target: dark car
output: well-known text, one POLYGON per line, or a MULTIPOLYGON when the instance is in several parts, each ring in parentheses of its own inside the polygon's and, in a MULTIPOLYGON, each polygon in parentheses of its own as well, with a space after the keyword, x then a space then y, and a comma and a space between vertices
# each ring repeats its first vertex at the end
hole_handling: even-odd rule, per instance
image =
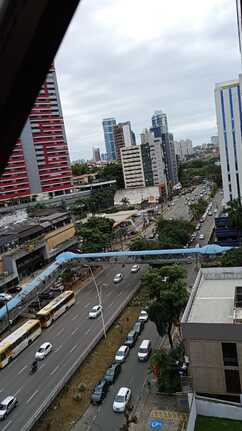
POLYGON ((117 363, 113 363, 107 370, 105 375, 104 378, 109 384, 113 384, 117 378, 121 371, 121 364, 117 363))
POLYGON ((124 344, 130 347, 133 347, 137 339, 138 335, 136 331, 134 330, 133 330, 129 332, 127 336, 124 344))
POLYGON ((45 292, 44 292, 39 295, 39 299, 42 300, 47 300, 55 298, 55 296, 56 296, 58 292, 51 291, 47 291, 45 292))
POLYGON ((144 322, 142 321, 138 321, 134 324, 133 328, 133 332, 134 330, 139 336, 142 331, 144 327, 144 322))
POLYGON ((104 379, 97 384, 93 391, 91 395, 91 400, 92 404, 99 404, 102 402, 106 395, 108 390, 108 382, 104 379))
POLYGON ((8 293, 12 294, 20 292, 22 289, 20 286, 13 286, 9 288, 8 289, 8 293))

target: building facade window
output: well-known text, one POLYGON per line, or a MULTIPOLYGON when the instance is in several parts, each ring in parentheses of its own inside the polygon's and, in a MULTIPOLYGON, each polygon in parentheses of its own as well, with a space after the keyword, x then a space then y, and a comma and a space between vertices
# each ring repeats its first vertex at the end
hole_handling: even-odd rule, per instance
POLYGON ((237 348, 236 343, 222 343, 222 349, 224 366, 238 366, 238 361, 237 348))

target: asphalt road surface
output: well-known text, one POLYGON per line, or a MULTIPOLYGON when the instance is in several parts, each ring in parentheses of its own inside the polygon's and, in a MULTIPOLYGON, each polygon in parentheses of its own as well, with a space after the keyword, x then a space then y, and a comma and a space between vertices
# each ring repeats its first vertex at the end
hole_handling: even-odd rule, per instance
MULTIPOLYGON (((75 305, 58 319, 52 326, 42 331, 41 336, 36 339, 33 344, 20 353, 10 364, 0 371, 0 401, 9 395, 15 395, 18 400, 18 405, 4 421, 0 423, 0 431, 26 431, 40 410, 44 408, 57 385, 81 357, 84 357, 91 343, 98 339, 102 330, 101 317, 93 320, 88 319, 88 311, 91 306, 98 303, 96 291, 94 286, 92 282, 90 285, 80 291, 77 296, 75 305), (45 341, 51 342, 54 348, 47 358, 40 362, 38 370, 34 375, 30 375, 30 367, 37 349, 45 341)), ((131 275, 129 264, 122 268, 120 264, 112 265, 97 276, 97 282, 102 288, 102 299, 104 307, 104 321, 114 320, 116 311, 121 305, 127 302, 128 297, 135 291, 140 279, 142 271, 131 275), (123 281, 118 284, 113 284, 113 277, 117 272, 121 272, 125 275, 123 281)))
POLYGON ((155 326, 152 322, 147 322, 144 329, 136 342, 135 346, 131 349, 126 361, 122 366, 122 370, 114 385, 110 386, 109 391, 103 403, 99 406, 90 406, 88 410, 88 414, 78 423, 74 426, 73 431, 118 431, 124 420, 123 413, 114 413, 112 409, 113 400, 118 391, 121 386, 125 386, 131 388, 131 404, 135 407, 142 396, 142 394, 146 381, 148 362, 139 362, 137 358, 137 351, 143 339, 151 339, 153 349, 157 347, 160 340, 160 338, 157 333, 155 326))

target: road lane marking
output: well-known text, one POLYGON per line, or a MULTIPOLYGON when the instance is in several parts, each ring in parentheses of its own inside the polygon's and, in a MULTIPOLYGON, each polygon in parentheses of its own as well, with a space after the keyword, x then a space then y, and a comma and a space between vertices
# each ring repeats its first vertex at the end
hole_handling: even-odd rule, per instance
POLYGON ((27 367, 27 365, 26 365, 16 374, 20 375, 27 367))
POLYGON ((112 293, 112 291, 110 291, 110 292, 105 295, 105 296, 109 297, 112 293))
POLYGON ((53 371, 49 374, 51 375, 55 374, 55 373, 59 368, 61 366, 57 365, 54 369, 55 370, 51 370, 53 371))
POLYGON ((111 308, 113 306, 114 302, 113 300, 108 306, 107 308, 111 308))
POLYGON ((81 328, 76 328, 76 329, 72 331, 71 335, 73 335, 81 328))
POLYGON ((59 351, 63 346, 63 344, 60 344, 54 352, 55 353, 59 351))
POLYGON ((121 296, 123 292, 121 290, 118 295, 119 296, 121 296))
POLYGON ((17 394, 21 391, 23 386, 22 386, 15 392, 14 396, 16 397, 17 394))
POLYGON ((4 426, 6 427, 2 428, 2 431, 5 431, 9 426, 10 424, 11 426, 12 420, 11 420, 4 426))
POLYGON ((77 345, 78 344, 74 345, 70 351, 71 354, 75 349, 76 349, 77 345))
POLYGON ((36 396, 39 391, 38 388, 31 396, 31 398, 30 396, 26 402, 29 403, 35 396, 35 394, 36 396))
POLYGON ((79 314, 75 316, 71 319, 73 321, 77 319, 78 317, 79 319, 79 314))
POLYGON ((58 336, 62 334, 64 332, 64 328, 62 328, 56 335, 58 336))
POLYGON ((88 308, 90 305, 90 303, 87 303, 84 307, 84 308, 88 308))
POLYGON ((87 335, 91 330, 91 328, 90 328, 86 330, 84 334, 85 335, 87 335))

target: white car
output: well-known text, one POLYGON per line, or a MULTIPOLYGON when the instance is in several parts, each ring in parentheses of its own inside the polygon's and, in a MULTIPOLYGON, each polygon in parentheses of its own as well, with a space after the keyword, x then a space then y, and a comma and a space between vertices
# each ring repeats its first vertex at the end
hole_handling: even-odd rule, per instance
POLYGON ((148 319, 148 313, 144 310, 143 309, 140 313, 139 318, 138 316, 138 321, 141 321, 146 322, 148 319))
POLYGON ((204 239, 204 234, 201 233, 199 236, 199 239, 202 240, 204 239))
POLYGON ((124 362, 129 353, 129 347, 125 345, 121 345, 117 352, 115 356, 115 362, 121 363, 124 362))
POLYGON ((129 402, 131 397, 131 391, 129 388, 125 387, 121 387, 118 392, 114 399, 113 404, 113 411, 116 412, 124 412, 125 408, 129 402))
POLYGON ((52 344, 48 342, 44 342, 39 348, 35 355, 35 357, 37 360, 41 360, 45 358, 51 351, 53 346, 52 345, 52 344))
POLYGON ((138 264, 134 264, 131 268, 131 272, 133 273, 137 273, 139 271, 140 267, 138 264))
POLYGON ((13 408, 16 407, 17 403, 17 401, 16 397, 12 396, 7 396, 0 404, 0 420, 2 420, 6 419, 6 418, 13 408))
POLYGON ((102 306, 100 304, 98 305, 93 306, 91 310, 89 312, 89 318, 96 318, 101 314, 102 310, 102 306))
POLYGON ((0 293, 0 301, 8 301, 12 299, 12 295, 5 293, 0 293))
POLYGON ((119 273, 115 275, 114 280, 113 278, 114 283, 118 283, 122 281, 123 277, 122 273, 119 273))

